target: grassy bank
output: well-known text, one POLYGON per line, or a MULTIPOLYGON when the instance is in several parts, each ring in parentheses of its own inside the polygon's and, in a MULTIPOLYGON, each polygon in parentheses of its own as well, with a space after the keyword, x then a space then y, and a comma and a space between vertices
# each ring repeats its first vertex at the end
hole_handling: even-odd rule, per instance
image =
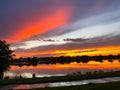
POLYGON ((31 89, 34 90, 120 90, 120 82, 112 82, 110 83, 96 84, 94 84, 82 85, 76 86, 62 87, 46 88, 48 87, 45 88, 39 89, 31 89))
POLYGON ((53 82, 68 81, 75 81, 87 79, 94 79, 108 77, 113 77, 120 76, 120 71, 116 71, 114 72, 108 72, 94 73, 89 73, 84 75, 80 74, 74 75, 60 76, 49 77, 37 78, 22 78, 10 79, 6 79, 0 80, 0 85, 16 84, 27 84, 42 83, 53 82))

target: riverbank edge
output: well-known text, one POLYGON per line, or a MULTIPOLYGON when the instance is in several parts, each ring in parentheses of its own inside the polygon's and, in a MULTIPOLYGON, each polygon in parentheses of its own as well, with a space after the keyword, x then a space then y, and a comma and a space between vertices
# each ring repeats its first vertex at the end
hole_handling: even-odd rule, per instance
POLYGON ((32 90, 120 90, 120 81, 115 82, 103 83, 96 84, 90 83, 91 84, 81 85, 70 86, 58 87, 47 87, 43 88, 29 89, 32 90))
POLYGON ((30 84, 45 83, 57 82, 66 81, 78 81, 88 79, 96 79, 110 77, 116 77, 120 76, 120 71, 116 71, 112 72, 102 72, 96 73, 98 72, 94 73, 80 74, 73 75, 59 76, 48 77, 36 78, 20 78, 10 79, 6 79, 0 80, 0 85, 4 85, 19 84, 30 84))

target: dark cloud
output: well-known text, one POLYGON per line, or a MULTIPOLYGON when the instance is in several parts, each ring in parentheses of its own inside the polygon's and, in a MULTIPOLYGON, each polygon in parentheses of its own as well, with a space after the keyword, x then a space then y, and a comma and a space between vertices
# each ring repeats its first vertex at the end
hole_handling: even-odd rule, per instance
POLYGON ((83 42, 87 40, 90 40, 88 39, 79 38, 75 39, 67 38, 68 39, 64 39, 64 41, 66 41, 70 42, 68 41, 73 42, 83 42))
POLYGON ((41 41, 50 42, 55 42, 55 40, 49 39, 45 39, 47 40, 43 40, 41 41))
POLYGON ((90 52, 99 51, 97 49, 94 49, 90 50, 83 50, 76 53, 79 53, 86 52, 90 52))

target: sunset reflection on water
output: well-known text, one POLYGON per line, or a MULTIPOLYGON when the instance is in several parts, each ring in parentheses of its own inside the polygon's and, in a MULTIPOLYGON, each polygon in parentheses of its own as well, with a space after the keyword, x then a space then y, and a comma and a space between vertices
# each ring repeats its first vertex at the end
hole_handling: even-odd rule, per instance
POLYGON ((32 74, 36 74, 36 77, 52 76, 56 76, 70 74, 75 72, 79 72, 84 73, 89 71, 93 72, 91 71, 100 70, 107 71, 116 70, 120 70, 120 62, 117 60, 112 61, 114 62, 110 62, 106 60, 102 62, 91 61, 87 63, 78 63, 74 62, 69 64, 39 64, 36 66, 25 66, 25 65, 21 67, 17 66, 11 66, 10 70, 7 72, 5 72, 5 76, 15 76, 19 75, 17 76, 21 75, 22 77, 31 78, 32 76, 32 74))

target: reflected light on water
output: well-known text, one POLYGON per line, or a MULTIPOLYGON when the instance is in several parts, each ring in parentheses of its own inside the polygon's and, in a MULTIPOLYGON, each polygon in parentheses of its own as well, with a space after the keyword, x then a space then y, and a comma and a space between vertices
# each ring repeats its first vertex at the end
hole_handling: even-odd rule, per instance
POLYGON ((19 90, 24 89, 32 89, 39 88, 52 87, 59 87, 70 86, 79 85, 83 85, 93 83, 93 84, 98 83, 104 83, 113 82, 120 81, 120 77, 111 77, 107 78, 103 78, 97 79, 92 79, 77 81, 73 81, 59 82, 47 83, 33 84, 28 84, 18 85, 11 89, 17 90, 16 89, 18 90, 19 88, 19 90))
POLYGON ((114 62, 109 62, 106 60, 102 62, 103 63, 99 62, 91 61, 87 63, 78 63, 74 62, 70 64, 48 64, 50 65, 46 64, 39 64, 36 66, 21 66, 23 67, 15 66, 11 66, 10 70, 7 72, 5 72, 5 76, 14 76, 18 75, 18 76, 22 75, 20 76, 27 78, 31 78, 33 73, 34 75, 35 73, 36 77, 42 77, 47 76, 45 77, 54 76, 60 76, 76 72, 79 72, 84 73, 88 71, 102 70, 105 71, 116 70, 120 70, 120 62, 117 60, 112 61, 114 62))

